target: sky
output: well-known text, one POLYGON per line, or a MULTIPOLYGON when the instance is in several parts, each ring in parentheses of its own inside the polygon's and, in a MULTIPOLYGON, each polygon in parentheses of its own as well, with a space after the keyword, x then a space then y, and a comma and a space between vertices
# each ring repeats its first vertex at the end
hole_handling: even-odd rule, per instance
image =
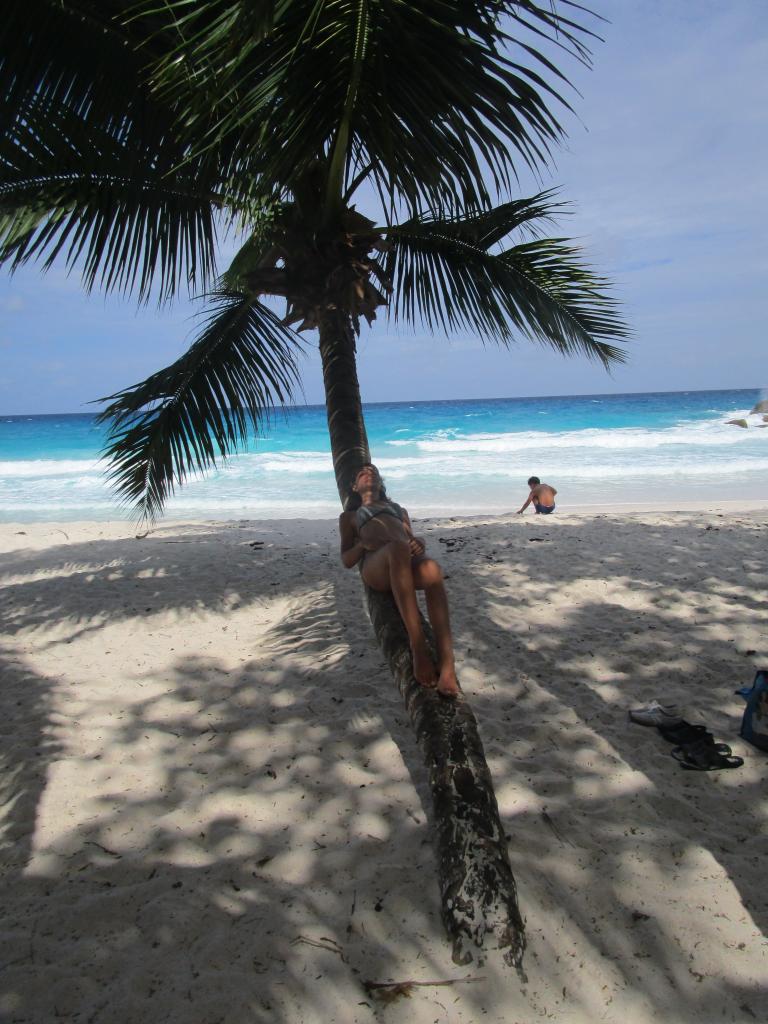
MULTIPOLYGON (((609 21, 593 24, 604 40, 594 44, 593 69, 560 63, 579 92, 569 97, 576 114, 562 116, 569 138, 539 182, 521 173, 521 196, 557 185, 573 208, 556 232, 578 240, 593 267, 611 279, 633 333, 626 364, 610 371, 581 357, 567 359, 524 339, 509 350, 484 345, 472 335, 448 338, 402 330, 384 318, 363 332, 358 345, 360 385, 364 402, 767 387, 766 338, 768 302, 768 1, 758 0, 593 0, 591 7, 609 21)), ((185 300, 163 311, 114 297, 83 294, 78 278, 56 267, 44 275, 32 265, 12 275, 0 269, 0 413, 7 415, 90 411, 90 403, 137 382, 178 357, 195 337, 194 306, 185 300)), ((308 333, 302 367, 305 402, 315 404, 324 401, 315 335, 308 333)))

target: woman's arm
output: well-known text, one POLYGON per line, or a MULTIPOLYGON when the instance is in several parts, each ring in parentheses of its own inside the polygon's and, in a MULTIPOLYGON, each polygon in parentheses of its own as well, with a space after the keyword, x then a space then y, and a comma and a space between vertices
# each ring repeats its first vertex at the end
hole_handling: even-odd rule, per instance
POLYGON ((347 568, 351 568, 358 564, 367 550, 359 539, 357 532, 354 513, 344 512, 339 516, 339 525, 341 541, 341 546, 340 550, 342 563, 347 568))
POLYGON ((414 536, 412 525, 408 514, 406 510, 402 507, 403 520, 402 520, 405 530, 409 537, 411 552, 412 555, 417 556, 423 555, 426 549, 426 544, 423 538, 414 536))

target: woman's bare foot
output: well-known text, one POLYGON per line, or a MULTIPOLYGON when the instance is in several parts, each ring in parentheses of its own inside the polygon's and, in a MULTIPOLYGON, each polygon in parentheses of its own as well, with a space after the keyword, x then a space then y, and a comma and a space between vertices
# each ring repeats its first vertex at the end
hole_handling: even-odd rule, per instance
POLYGON ((436 675, 436 669, 425 643, 411 646, 413 670, 414 677, 423 686, 429 688, 434 688, 437 682, 436 675))
POLYGON ((437 684, 437 690, 442 697, 453 698, 459 696, 460 690, 454 667, 452 665, 441 670, 437 684))

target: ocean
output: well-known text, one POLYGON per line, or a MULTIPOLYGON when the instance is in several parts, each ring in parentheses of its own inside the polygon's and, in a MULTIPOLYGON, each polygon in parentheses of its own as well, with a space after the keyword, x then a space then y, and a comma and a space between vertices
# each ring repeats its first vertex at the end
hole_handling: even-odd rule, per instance
MULTIPOLYGON (((533 474, 557 487, 559 506, 587 505, 614 508, 637 503, 768 499, 768 424, 761 429, 762 416, 750 416, 748 430, 726 424, 726 420, 746 416, 765 391, 739 390, 372 404, 365 411, 372 454, 384 477, 390 495, 417 516, 443 516, 508 512, 519 507, 527 493, 526 479, 533 474)), ((167 505, 168 517, 201 519, 326 518, 339 514, 323 407, 306 406, 275 414, 264 437, 251 439, 247 448, 204 478, 189 480, 167 505)), ((7 522, 86 520, 131 518, 106 483, 100 452, 107 434, 91 414, 0 416, 0 520, 7 522)))

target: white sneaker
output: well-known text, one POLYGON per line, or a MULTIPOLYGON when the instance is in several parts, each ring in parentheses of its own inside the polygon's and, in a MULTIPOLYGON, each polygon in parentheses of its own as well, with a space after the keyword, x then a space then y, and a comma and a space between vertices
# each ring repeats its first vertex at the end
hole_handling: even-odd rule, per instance
POLYGON ((654 699, 647 706, 629 710, 629 719, 635 723, 647 726, 672 726, 682 721, 682 715, 677 705, 673 704, 664 705, 654 699))

